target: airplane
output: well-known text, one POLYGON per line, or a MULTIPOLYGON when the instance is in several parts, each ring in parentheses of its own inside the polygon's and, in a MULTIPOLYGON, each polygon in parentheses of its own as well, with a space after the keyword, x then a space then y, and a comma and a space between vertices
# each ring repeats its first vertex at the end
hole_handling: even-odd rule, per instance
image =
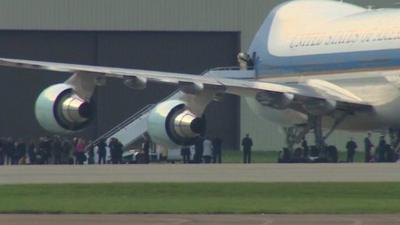
POLYGON ((150 113, 148 119, 148 132, 153 142, 166 146, 179 146, 192 144, 205 130, 205 120, 202 116, 206 105, 225 94, 233 94, 243 97, 253 111, 262 118, 275 122, 285 128, 288 147, 290 150, 312 131, 315 137, 315 143, 318 148, 324 149, 326 145, 326 138, 337 129, 352 131, 390 130, 396 134, 399 141, 400 118, 400 26, 397 22, 400 18, 400 9, 371 9, 343 2, 328 0, 295 0, 280 4, 272 10, 263 23, 247 51, 238 54, 240 69, 212 70, 202 76, 188 74, 60 63, 0 58, 0 66, 56 71, 72 73, 71 77, 63 83, 53 85, 44 90, 39 96, 35 105, 35 113, 38 121, 45 129, 55 132, 73 132, 83 129, 90 122, 92 114, 91 99, 96 86, 105 85, 105 78, 117 78, 137 89, 145 88, 148 82, 156 82, 176 85, 179 91, 176 95, 158 104, 150 113))

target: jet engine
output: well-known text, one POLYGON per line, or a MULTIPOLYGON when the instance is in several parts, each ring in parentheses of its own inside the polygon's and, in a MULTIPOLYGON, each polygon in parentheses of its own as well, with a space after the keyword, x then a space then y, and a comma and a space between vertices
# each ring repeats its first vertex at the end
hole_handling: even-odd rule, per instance
POLYGON ((203 118, 199 117, 192 112, 184 102, 177 100, 170 100, 158 104, 150 113, 148 119, 148 132, 153 141, 167 146, 184 145, 193 145, 197 137, 205 131, 205 121, 203 118))
POLYGON ((303 106, 303 108, 309 113, 313 115, 326 115, 332 112, 336 109, 336 103, 335 101, 327 100, 313 100, 306 102, 303 106))
POLYGON ((53 85, 45 89, 39 96, 35 104, 35 115, 40 125, 45 129, 52 132, 61 133, 67 133, 83 129, 90 121, 93 111, 90 103, 77 95, 74 91, 72 86, 67 84, 59 84, 53 85))

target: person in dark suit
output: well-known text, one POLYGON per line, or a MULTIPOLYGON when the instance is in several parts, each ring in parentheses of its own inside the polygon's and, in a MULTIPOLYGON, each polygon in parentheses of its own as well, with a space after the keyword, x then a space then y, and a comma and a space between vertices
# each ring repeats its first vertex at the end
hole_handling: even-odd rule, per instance
POLYGON ((195 147, 194 160, 193 158, 194 163, 202 163, 203 151, 203 144, 204 138, 202 137, 198 137, 194 145, 195 147))
POLYGON ((309 147, 306 139, 304 137, 301 143, 301 145, 303 149, 303 158, 307 160, 309 157, 309 147))
POLYGON ((51 157, 51 141, 49 137, 45 136, 44 136, 39 144, 40 151, 41 153, 42 163, 45 164, 49 164, 49 160, 51 157))
POLYGON ((62 162, 62 145, 61 138, 59 136, 55 136, 53 139, 52 146, 52 154, 54 158, 54 164, 61 164, 62 162))
POLYGON ((143 163, 148 164, 150 163, 150 137, 148 135, 144 135, 143 149, 142 147, 144 157, 143 159, 143 163))
POLYGON ((107 152, 106 148, 107 146, 106 141, 104 138, 100 140, 97 145, 98 151, 97 149, 98 159, 98 164, 106 164, 106 152, 107 152))
POLYGON ((246 134, 246 137, 242 139, 243 153, 243 161, 246 165, 246 163, 251 163, 251 149, 253 145, 253 142, 249 135, 250 134, 246 134))
POLYGON ((109 145, 111 156, 111 160, 113 164, 121 164, 122 162, 122 150, 123 146, 119 141, 117 138, 111 138, 109 145))
POLYGON ((182 159, 184 164, 186 164, 190 162, 190 155, 191 157, 190 147, 188 146, 183 146, 181 149, 181 153, 182 159))
POLYGON ((212 140, 213 148, 212 154, 213 158, 213 163, 221 163, 222 161, 222 139, 218 137, 216 137, 212 140))
POLYGON ((14 158, 15 152, 15 144, 14 140, 10 137, 5 141, 3 146, 4 146, 5 162, 6 165, 10 165, 14 163, 14 161, 13 163, 15 156, 14 158))
POLYGON ((374 146, 371 141, 371 133, 368 133, 368 136, 364 139, 365 155, 365 160, 363 161, 368 162, 372 161, 371 160, 371 153, 372 149, 374 146))
POLYGON ((67 138, 64 138, 63 137, 61 147, 62 145, 61 160, 62 164, 73 164, 73 147, 72 142, 71 140, 67 138))
POLYGON ((358 147, 356 143, 353 139, 352 137, 347 143, 346 145, 347 153, 347 162, 354 162, 354 158, 356 151, 357 147, 358 147))
POLYGON ((15 158, 16 164, 25 164, 26 162, 26 143, 21 139, 20 139, 15 143, 16 147, 15 158))
POLYGON ((376 150, 377 152, 376 151, 377 161, 380 162, 385 162, 385 158, 387 147, 387 143, 385 139, 385 136, 382 135, 380 138, 380 140, 378 146, 376 150))
POLYGON ((87 153, 88 157, 87 160, 88 164, 95 164, 95 154, 93 142, 90 140, 88 143, 88 144, 86 148, 87 153))
POLYGON ((28 153, 29 163, 32 164, 36 164, 36 145, 34 141, 33 140, 29 143, 28 148, 28 153))

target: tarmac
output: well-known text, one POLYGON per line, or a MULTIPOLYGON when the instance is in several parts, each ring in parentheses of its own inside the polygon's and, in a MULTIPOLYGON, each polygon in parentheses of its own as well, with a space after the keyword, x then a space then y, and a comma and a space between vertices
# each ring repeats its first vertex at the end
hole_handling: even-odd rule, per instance
POLYGON ((0 224, 11 225, 110 225, 184 225, 395 225, 400 224, 400 215, 152 215, 148 214, 138 215, 23 215, 15 214, 13 215, 0 215, 0 224))
POLYGON ((0 184, 74 183, 87 183, 140 182, 400 182, 400 164, 393 163, 389 164, 372 164, 356 163, 352 164, 344 163, 342 164, 206 164, 161 164, 139 165, 59 165, 15 166, 4 166, 0 167, 0 184))
MULTIPOLYGON (((76 166, 72 165, 8 166, 0 166, 0 184, 70 183, 101 183, 124 182, 400 182, 400 164, 359 164, 354 164, 224 164, 194 165, 172 164, 134 165, 82 165, 76 166)), ((51 215, 41 214, 37 215, 23 214, 0 214, 0 224, 13 225, 102 225, 110 224, 117 225, 151 225, 201 225, 205 224, 212 225, 327 225, 400 225, 400 215, 196 215, 170 215, 148 214, 126 215, 51 215)))

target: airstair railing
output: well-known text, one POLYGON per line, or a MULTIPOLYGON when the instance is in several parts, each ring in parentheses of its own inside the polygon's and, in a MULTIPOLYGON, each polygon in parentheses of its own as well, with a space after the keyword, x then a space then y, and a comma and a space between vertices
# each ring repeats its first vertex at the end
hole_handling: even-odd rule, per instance
MULTIPOLYGON (((134 114, 111 129, 104 134, 94 140, 91 145, 88 145, 87 148, 92 147, 97 145, 101 140, 109 138, 123 129, 133 122, 141 117, 152 109, 157 105, 155 104, 149 104, 134 114)), ((176 94, 179 90, 175 90, 169 95, 161 100, 160 102, 162 102, 170 98, 176 94)))
POLYGON ((103 139, 107 139, 118 132, 125 128, 126 126, 142 116, 155 106, 154 104, 149 104, 141 109, 141 110, 137 112, 133 115, 129 117, 125 120, 102 135, 92 142, 92 145, 95 146, 103 139))

